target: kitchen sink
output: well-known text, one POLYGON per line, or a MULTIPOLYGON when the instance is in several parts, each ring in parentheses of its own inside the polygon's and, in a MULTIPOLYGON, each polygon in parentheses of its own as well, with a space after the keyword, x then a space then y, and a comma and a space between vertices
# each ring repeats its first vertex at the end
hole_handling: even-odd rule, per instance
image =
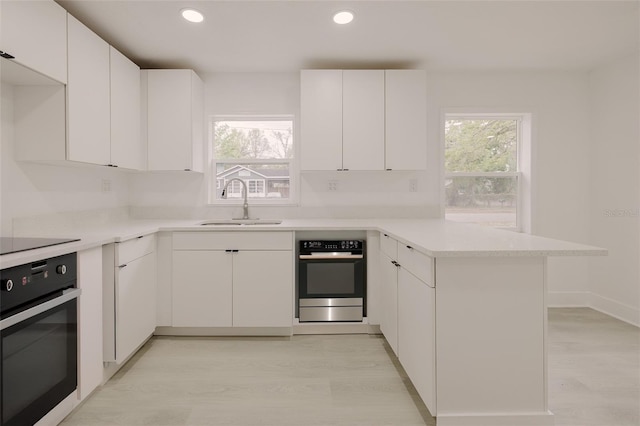
POLYGON ((263 225, 277 225, 282 223, 282 220, 266 219, 231 219, 229 220, 208 220, 201 223, 200 225, 205 226, 234 226, 232 225, 240 226, 263 225))

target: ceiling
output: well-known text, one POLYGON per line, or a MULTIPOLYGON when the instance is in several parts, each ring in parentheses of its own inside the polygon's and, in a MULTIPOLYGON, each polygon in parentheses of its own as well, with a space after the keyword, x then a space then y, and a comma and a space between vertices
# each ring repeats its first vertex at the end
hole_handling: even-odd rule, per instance
POLYGON ((220 1, 172 0, 56 0, 69 12, 143 68, 192 68, 199 72, 260 72, 295 71, 305 68, 420 68, 436 70, 554 69, 571 70, 589 69, 639 50, 640 2, 636 0, 570 1, 549 0, 523 1, 429 1, 366 1, 300 0, 278 1, 265 0, 255 1, 233 0, 220 1), (192 24, 182 19, 179 11, 188 6, 200 10, 206 16, 203 24, 192 24), (338 26, 330 20, 334 12, 346 8, 355 12, 355 20, 347 26, 338 26))

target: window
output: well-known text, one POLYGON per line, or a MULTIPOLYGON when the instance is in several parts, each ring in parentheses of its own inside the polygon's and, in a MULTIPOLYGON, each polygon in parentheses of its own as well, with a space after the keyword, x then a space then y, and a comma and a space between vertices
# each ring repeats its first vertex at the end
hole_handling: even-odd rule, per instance
POLYGON ((446 114, 444 126, 445 146, 444 150, 445 174, 445 218, 452 221, 469 222, 516 230, 520 230, 519 210, 521 194, 521 173, 519 165, 519 154, 522 129, 522 117, 446 114))
POLYGON ((291 116, 281 117, 214 117, 211 123, 212 163, 210 192, 209 196, 210 202, 217 203, 225 202, 221 196, 222 190, 227 186, 227 199, 236 200, 243 197, 243 185, 239 180, 243 181, 247 188, 247 197, 258 203, 266 204, 291 203, 293 191, 292 172, 294 155, 293 134, 293 120, 291 116))

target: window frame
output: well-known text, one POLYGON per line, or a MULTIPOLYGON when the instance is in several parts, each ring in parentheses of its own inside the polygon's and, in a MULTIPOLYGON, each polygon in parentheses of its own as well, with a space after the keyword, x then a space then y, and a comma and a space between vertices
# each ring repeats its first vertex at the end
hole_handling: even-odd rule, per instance
POLYGON ((516 222, 515 227, 502 227, 496 228, 521 232, 530 232, 531 181, 532 133, 532 113, 524 113, 504 112, 500 110, 489 111, 483 110, 445 109, 441 115, 441 185, 441 216, 446 220, 446 197, 445 184, 447 179, 458 177, 515 177, 517 190, 516 211, 516 222), (517 137, 516 154, 516 171, 502 172, 447 172, 445 168, 445 143, 446 139, 445 128, 445 122, 456 119, 465 120, 515 120, 517 137))
MULTIPOLYGON (((221 115, 216 114, 208 117, 208 129, 209 133, 207 171, 209 175, 207 179, 206 200, 206 205, 238 205, 243 203, 243 197, 230 197, 226 199, 218 199, 217 194, 222 188, 222 184, 218 188, 216 170, 219 163, 247 165, 255 164, 260 165, 273 165, 287 164, 289 169, 289 197, 285 199, 267 196, 251 198, 248 191, 248 201, 250 205, 269 206, 297 206, 299 194, 298 147, 298 139, 295 114, 253 114, 221 115), (215 123, 222 121, 290 121, 292 128, 292 140, 293 154, 291 158, 283 159, 257 159, 215 158, 215 123)), ((268 184, 263 179, 265 190, 268 184)))

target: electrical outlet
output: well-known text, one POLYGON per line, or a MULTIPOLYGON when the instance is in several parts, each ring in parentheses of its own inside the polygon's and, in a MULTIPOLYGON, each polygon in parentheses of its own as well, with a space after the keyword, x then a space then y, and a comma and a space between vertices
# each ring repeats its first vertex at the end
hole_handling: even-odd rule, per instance
POLYGON ((338 181, 328 181, 328 191, 338 191, 339 188, 338 181))
POLYGON ((111 190, 111 180, 109 179, 102 179, 102 192, 110 192, 111 190))
POLYGON ((409 182, 409 192, 417 192, 418 190, 418 183, 417 179, 410 179, 409 182))

